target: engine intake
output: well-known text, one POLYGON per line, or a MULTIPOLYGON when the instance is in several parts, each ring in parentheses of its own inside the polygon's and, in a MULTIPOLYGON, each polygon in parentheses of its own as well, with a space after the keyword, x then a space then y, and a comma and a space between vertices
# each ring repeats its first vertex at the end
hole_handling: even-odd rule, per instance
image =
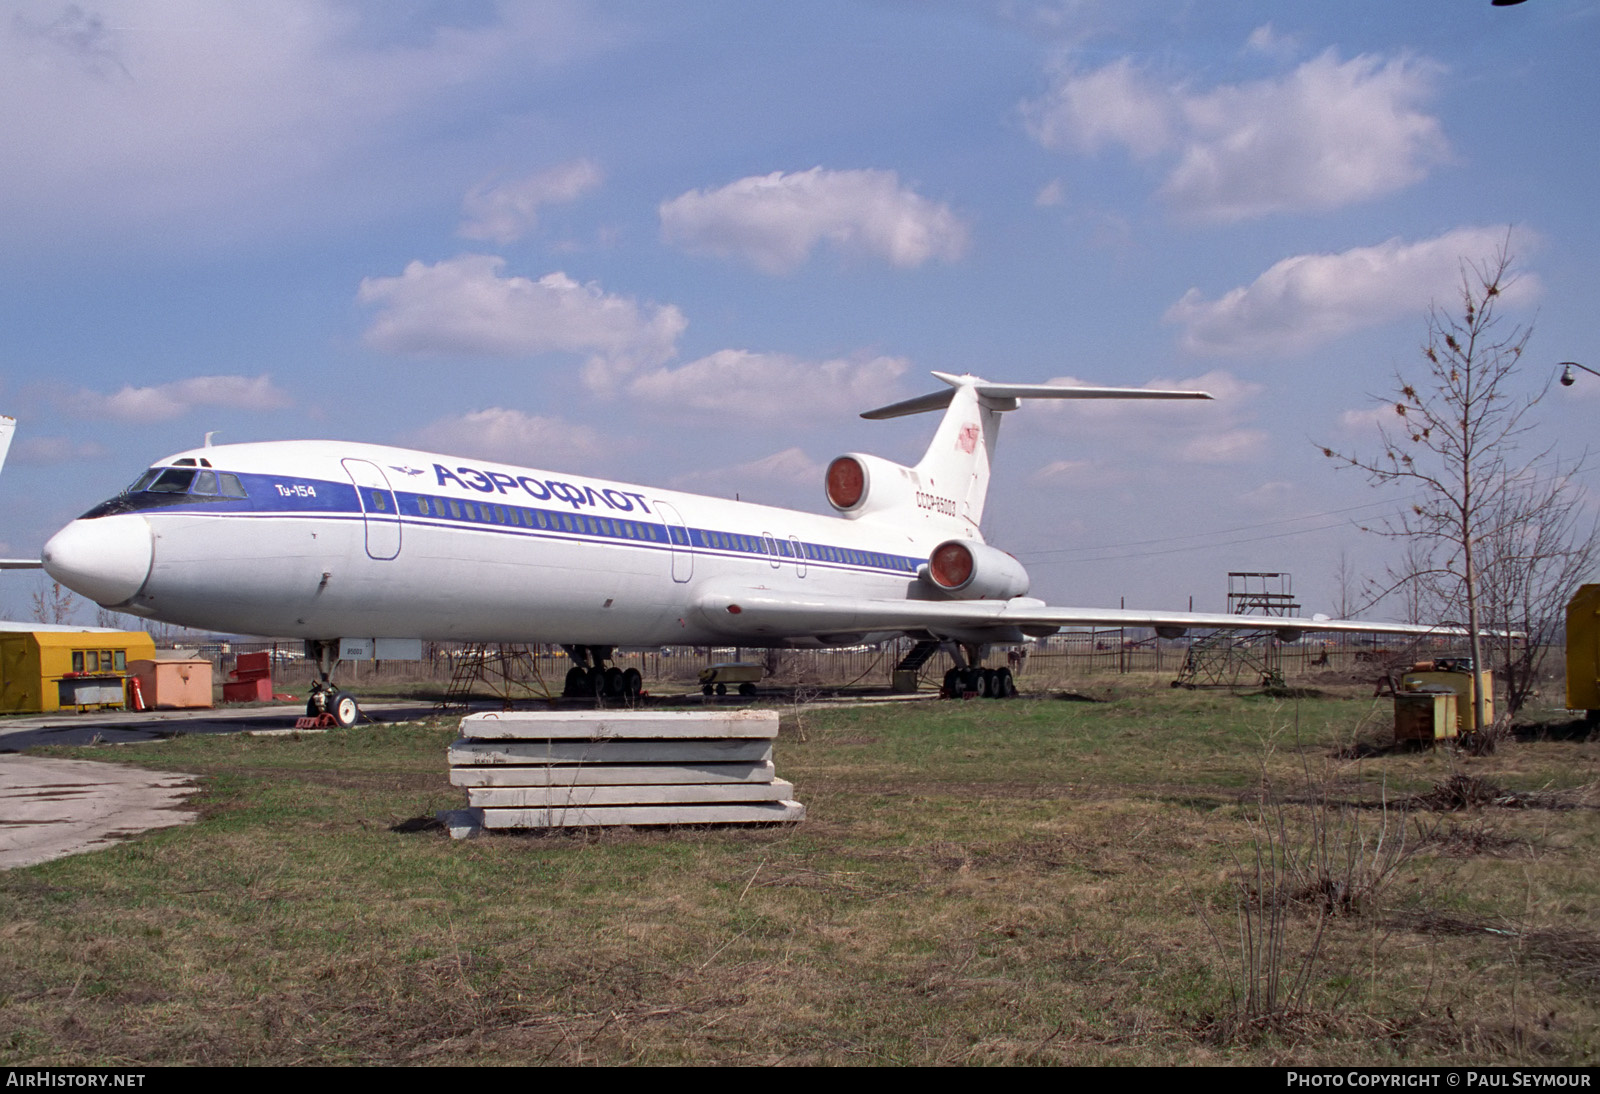
POLYGON ((916 491, 912 470, 883 458, 859 453, 849 453, 838 457, 829 464, 825 477, 825 492, 830 505, 845 517, 857 518, 869 514, 913 505, 916 491))
POLYGON ((946 595, 961 599, 1010 599, 1027 594, 1031 581, 1021 564, 1011 555, 978 541, 965 539, 952 539, 939 544, 930 554, 928 563, 920 572, 920 576, 946 595))

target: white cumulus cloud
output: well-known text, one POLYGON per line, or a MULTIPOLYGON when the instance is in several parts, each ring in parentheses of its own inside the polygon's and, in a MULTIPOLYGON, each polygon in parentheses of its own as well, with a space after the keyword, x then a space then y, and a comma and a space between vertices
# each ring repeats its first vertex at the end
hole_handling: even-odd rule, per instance
POLYGON ((927 199, 901 183, 896 172, 884 170, 827 170, 818 166, 808 171, 745 177, 716 190, 692 190, 662 203, 659 208, 664 240, 693 252, 745 261, 766 273, 783 273, 802 265, 819 244, 827 243, 844 255, 875 257, 905 269, 934 260, 955 261, 963 252, 968 234, 965 224, 947 205, 927 199))
POLYGON ((125 386, 116 392, 105 394, 83 390, 65 398, 69 411, 88 417, 147 423, 176 419, 199 407, 223 407, 228 409, 262 411, 282 409, 293 405, 290 396, 274 385, 268 375, 253 377, 223 375, 196 377, 149 387, 125 386))
POLYGON ((539 208, 544 205, 569 203, 598 186, 603 178, 601 170, 591 160, 581 159, 514 180, 492 183, 482 183, 472 189, 463 200, 463 221, 457 233, 465 238, 490 241, 503 245, 517 240, 536 227, 539 208))
POLYGON ((94 441, 82 441, 60 436, 22 438, 14 447, 12 457, 17 463, 47 465, 100 459, 108 455, 110 451, 103 445, 94 441))
MULTIPOLYGON (((1251 427, 1257 398, 1265 389, 1263 385, 1238 378, 1225 370, 1214 370, 1198 376, 1180 379, 1156 378, 1141 386, 1150 389, 1208 392, 1213 400, 1053 400, 1036 403, 1035 417, 1072 438, 1075 447, 1086 444, 1126 443, 1128 438, 1137 438, 1140 452, 1164 461, 1215 464, 1239 464, 1262 455, 1270 438, 1265 432, 1251 427)), ((1082 474, 1082 466, 1062 462, 1042 469, 1037 473, 1045 478, 1082 474)), ((1049 380, 1051 384, 1081 385, 1085 382, 1068 376, 1049 380)))
POLYGON ((467 19, 388 6, 281 0, 222 5, 201 0, 78 0, 18 0, 0 20, 0 184, 10 215, 0 220, 4 232, 111 234, 120 241, 141 229, 159 228, 165 238, 199 232, 230 239, 297 220, 358 215, 404 191, 419 158, 444 155, 444 135, 465 129, 441 122, 481 116, 484 102, 534 69, 588 48, 601 37, 574 7, 558 1, 501 5, 467 19))
POLYGON ((691 472, 674 479, 671 485, 676 488, 693 491, 735 492, 761 486, 800 487, 822 485, 825 468, 797 447, 791 447, 774 454, 741 464, 715 469, 691 472))
MULTIPOLYGON (((1166 163, 1162 194, 1180 215, 1201 221, 1232 222, 1284 212, 1329 210, 1389 193, 1419 181, 1450 153, 1437 118, 1423 109, 1432 96, 1439 66, 1421 58, 1362 55, 1343 62, 1331 49, 1279 77, 1200 90, 1183 82, 1163 81, 1124 58, 1091 72, 1062 69, 1045 95, 1023 105, 1024 118, 1034 138, 1046 148, 1074 148, 1090 154, 1109 144, 1122 144, 1136 159, 1166 163)), ((1272 37, 1258 29, 1251 42, 1258 48, 1272 37)))
MULTIPOLYGON (((1423 314, 1434 302, 1449 304, 1460 292, 1464 265, 1492 257, 1507 241, 1505 227, 1466 227, 1411 244, 1396 238, 1374 246, 1332 254, 1301 254, 1276 263, 1249 285, 1234 288, 1215 301, 1204 298, 1198 289, 1191 289, 1167 311, 1165 318, 1183 328, 1182 343, 1191 352, 1218 354, 1296 353, 1353 331, 1403 317, 1423 314)), ((1533 298, 1539 289, 1537 278, 1525 274, 1503 293, 1503 301, 1514 304, 1533 298)))
POLYGON ((1368 436, 1374 435, 1380 426, 1390 426, 1397 418, 1393 403, 1387 403, 1380 405, 1357 410, 1348 409, 1341 412, 1337 419, 1337 425, 1340 430, 1347 433, 1368 436))
POLYGON ((687 325, 683 314, 673 305, 643 305, 629 298, 605 293, 595 284, 580 284, 559 271, 537 279, 504 275, 505 259, 489 255, 464 255, 430 265, 415 260, 398 276, 365 278, 360 284, 358 300, 378 310, 364 336, 368 344, 387 352, 407 354, 525 357, 548 352, 588 353, 584 376, 590 385, 601 390, 639 368, 659 364, 673 355, 676 341, 687 325))
POLYGON ((1190 438, 1178 449, 1179 458, 1188 463, 1219 464, 1241 463, 1258 458, 1265 453, 1269 437, 1264 431, 1249 429, 1233 429, 1219 432, 1205 432, 1190 438))
POLYGON ((1073 147, 1092 154, 1109 144, 1123 144, 1136 158, 1149 158, 1169 148, 1175 140, 1181 91, 1162 85, 1135 67, 1130 59, 1122 58, 1093 72, 1081 73, 1069 68, 1060 71, 1047 95, 1023 105, 1023 114, 1030 133, 1043 146, 1050 149, 1073 147))
POLYGON ((894 399, 895 383, 909 365, 903 358, 881 356, 868 358, 813 361, 782 354, 725 349, 676 368, 664 368, 641 374, 631 381, 628 391, 637 399, 674 410, 717 411, 736 419, 790 422, 794 420, 837 417, 894 399))
POLYGON ((591 427, 506 408, 494 407, 436 420, 418 430, 414 437, 419 446, 452 454, 523 465, 548 464, 558 470, 589 464, 615 451, 616 444, 591 427))

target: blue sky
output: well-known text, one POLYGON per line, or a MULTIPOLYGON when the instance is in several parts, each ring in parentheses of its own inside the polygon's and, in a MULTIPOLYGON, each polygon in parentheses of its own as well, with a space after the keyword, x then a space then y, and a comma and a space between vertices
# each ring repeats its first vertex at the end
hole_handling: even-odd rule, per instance
MULTIPOLYGON (((1458 297, 1461 263, 1486 260, 1509 239, 1521 280, 1504 298, 1504 323, 1535 326, 1522 379, 1532 394, 1565 358, 1600 365, 1589 312, 1600 271, 1593 193, 1600 176, 1600 4, 1575 0, 1304 3, 509 3, 122 2, 6 3, 0 27, 0 405, 21 422, 3 477, 5 554, 33 553, 58 526, 127 483, 151 460, 198 443, 321 437, 404 444, 817 510, 826 461, 849 449, 914 461, 933 429, 931 416, 865 423, 856 412, 932 389, 934 368, 1007 380, 1206 386, 1218 401, 1187 406, 1029 406, 1007 417, 985 533, 1027 563, 1039 594, 1056 603, 1221 609, 1228 569, 1289 570, 1307 611, 1330 611, 1340 552, 1359 574, 1381 572, 1395 546, 1359 531, 1402 500, 1332 468, 1317 446, 1375 453, 1371 411, 1399 373, 1416 375, 1428 306, 1458 297)), ((1591 442, 1600 381, 1587 377, 1543 402, 1538 446, 1573 459, 1591 442)), ((0 588, 0 607, 24 612, 32 578, 13 573, 0 588)))

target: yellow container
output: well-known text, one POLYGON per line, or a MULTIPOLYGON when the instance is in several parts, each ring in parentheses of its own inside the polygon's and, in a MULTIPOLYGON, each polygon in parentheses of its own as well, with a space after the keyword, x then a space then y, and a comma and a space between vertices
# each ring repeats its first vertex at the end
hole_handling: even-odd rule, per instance
POLYGON ((1420 691, 1416 692, 1401 692, 1395 696, 1395 738, 1397 742, 1409 740, 1436 741, 1458 737, 1457 694, 1452 691, 1437 692, 1420 691))
POLYGON ((1580 587, 1567 606, 1566 636, 1567 708, 1600 714, 1600 584, 1587 584, 1580 587))
POLYGON ((154 659, 154 642, 146 632, 40 630, 0 632, 0 712, 48 712, 76 706, 123 706, 122 682, 129 674, 129 663, 136 659, 154 659))
MULTIPOLYGON (((1401 678, 1401 691, 1416 692, 1445 687, 1456 694, 1457 726, 1464 732, 1477 727, 1472 725, 1474 710, 1474 675, 1463 672, 1424 671, 1404 673, 1401 678)), ((1492 725, 1494 718, 1492 671, 1484 670, 1475 675, 1484 690, 1486 721, 1492 725)))

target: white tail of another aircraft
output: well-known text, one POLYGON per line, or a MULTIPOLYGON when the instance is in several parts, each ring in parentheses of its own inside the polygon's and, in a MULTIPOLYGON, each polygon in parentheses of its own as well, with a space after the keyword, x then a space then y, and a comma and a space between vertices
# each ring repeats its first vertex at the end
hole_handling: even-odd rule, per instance
MULTIPOLYGON (((0 467, 3 467, 17 423, 15 419, 9 416, 0 415, 0 467)), ((41 567, 41 562, 33 559, 0 559, 0 569, 36 569, 41 567)))
MULTIPOLYGON (((1109 388, 1056 385, 994 383, 975 376, 932 373, 951 388, 862 413, 861 417, 877 420, 942 409, 946 411, 923 458, 914 468, 905 468, 877 458, 868 458, 875 464, 896 468, 916 486, 916 497, 911 503, 931 520, 978 538, 998 438, 1001 413, 1019 408, 1022 399, 1211 399, 1206 392, 1127 388, 1109 388)), ((860 467, 863 457, 853 454, 834 461, 829 470, 828 494, 835 507, 848 514, 851 507, 840 504, 841 495, 835 488, 835 469, 844 461, 855 461, 860 467)), ((896 510, 907 504, 897 499, 896 510)))

